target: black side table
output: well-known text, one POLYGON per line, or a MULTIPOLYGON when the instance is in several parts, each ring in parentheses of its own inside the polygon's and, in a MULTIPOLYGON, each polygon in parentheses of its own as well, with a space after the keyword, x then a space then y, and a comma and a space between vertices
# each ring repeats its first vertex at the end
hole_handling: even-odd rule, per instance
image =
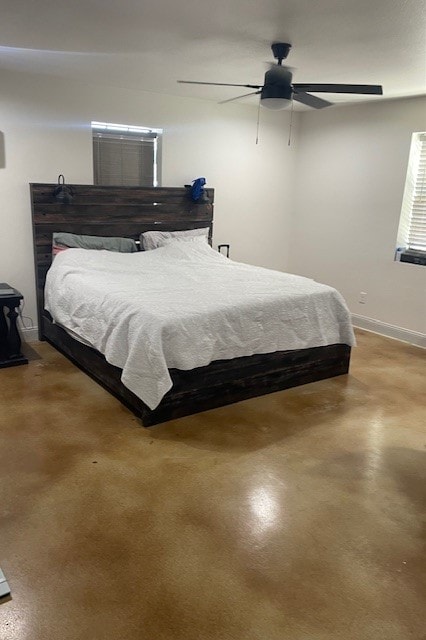
POLYGON ((28 359, 21 354, 21 340, 16 322, 18 315, 17 310, 23 297, 20 292, 5 283, 0 283, 0 368, 20 365, 28 363, 28 359), (13 288, 13 293, 2 294, 2 289, 13 288))

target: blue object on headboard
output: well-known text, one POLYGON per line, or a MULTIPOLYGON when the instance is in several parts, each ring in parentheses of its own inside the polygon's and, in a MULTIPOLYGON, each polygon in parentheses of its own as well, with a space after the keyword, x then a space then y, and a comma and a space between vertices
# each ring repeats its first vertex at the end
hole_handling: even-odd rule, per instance
POLYGON ((203 188, 206 183, 206 181, 204 177, 200 177, 193 181, 193 183, 191 189, 191 197, 194 202, 197 202, 202 197, 204 193, 204 189, 203 188))

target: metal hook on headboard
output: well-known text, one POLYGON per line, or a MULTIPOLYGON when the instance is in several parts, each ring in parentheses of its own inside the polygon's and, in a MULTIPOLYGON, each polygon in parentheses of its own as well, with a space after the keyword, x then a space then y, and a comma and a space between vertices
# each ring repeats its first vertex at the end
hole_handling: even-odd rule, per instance
POLYGON ((66 204, 71 203, 73 199, 73 192, 71 187, 65 184, 65 179, 63 174, 59 174, 58 179, 58 186, 54 189, 53 196, 57 201, 66 204))

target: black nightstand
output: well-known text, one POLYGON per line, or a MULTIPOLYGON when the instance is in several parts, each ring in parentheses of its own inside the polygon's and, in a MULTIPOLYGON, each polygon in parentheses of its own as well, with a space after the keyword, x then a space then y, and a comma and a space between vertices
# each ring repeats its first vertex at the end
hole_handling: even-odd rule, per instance
POLYGON ((5 283, 0 283, 0 368, 20 365, 28 363, 28 359, 21 354, 21 340, 16 322, 18 315, 17 310, 23 297, 21 293, 12 287, 5 283), (12 292, 3 293, 1 292, 11 288, 12 292))

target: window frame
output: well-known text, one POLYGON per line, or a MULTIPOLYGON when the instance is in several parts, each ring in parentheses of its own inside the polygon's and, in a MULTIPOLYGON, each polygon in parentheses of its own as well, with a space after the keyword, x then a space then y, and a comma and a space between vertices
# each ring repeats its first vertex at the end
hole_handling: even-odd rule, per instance
POLYGON ((413 232, 413 226, 417 224, 423 233, 422 225, 426 229, 426 131, 412 133, 409 157, 404 189, 398 232, 395 259, 402 262, 426 265, 426 236, 419 246, 409 239, 413 232), (416 215, 416 221, 412 218, 416 215), (422 210, 424 205, 424 213, 422 210))
MULTIPOLYGON (((139 135, 142 140, 144 136, 154 139, 153 181, 152 187, 160 187, 162 184, 162 147, 163 129, 129 125, 92 121, 91 126, 92 149, 95 137, 126 138, 137 139, 139 135)), ((96 182, 96 176, 95 155, 92 151, 93 177, 94 184, 102 185, 96 182)), ((142 187, 148 185, 138 185, 142 187)))

